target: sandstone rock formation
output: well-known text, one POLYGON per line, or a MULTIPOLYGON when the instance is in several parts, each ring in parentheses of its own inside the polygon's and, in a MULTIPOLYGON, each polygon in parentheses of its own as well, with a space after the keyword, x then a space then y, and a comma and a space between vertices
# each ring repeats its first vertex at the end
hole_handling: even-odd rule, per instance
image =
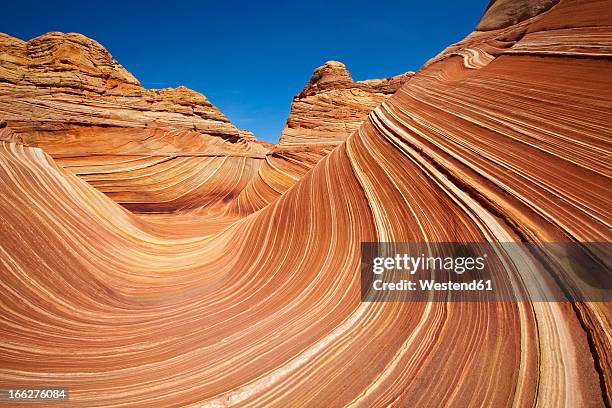
POLYGON ((237 128, 201 94, 181 86, 175 89, 147 90, 127 71, 98 43, 79 34, 48 33, 27 42, 0 33, 0 121, 12 130, 12 141, 43 149, 61 165, 79 175, 118 202, 133 210, 163 212, 200 207, 236 194, 256 171, 269 148, 256 141, 252 133, 237 128))
POLYGON ((0 110, 8 124, 19 134, 29 137, 25 142, 43 144, 43 148, 47 147, 43 132, 53 132, 68 126, 80 125, 92 127, 151 128, 172 127, 187 131, 194 131, 227 139, 237 139, 241 137, 241 131, 235 128, 224 115, 202 95, 182 86, 175 89, 147 90, 127 71, 98 43, 82 35, 73 33, 67 34, 54 32, 45 34, 27 42, 0 33, 0 51, 3 55, 0 61, 1 101, 0 110))
MULTIPOLYGON (((610 302, 462 302, 462 294, 442 294, 433 302, 360 302, 360 243, 370 241, 423 242, 471 242, 611 242, 612 208, 610 203, 612 119, 612 1, 560 0, 556 6, 508 27, 476 32, 439 54, 369 115, 363 125, 316 163, 299 181, 268 205, 216 230, 193 228, 181 236, 123 208, 61 165, 43 149, 19 142, 11 126, 0 128, 0 213, 0 386, 69 386, 73 406, 199 406, 206 407, 245 406, 387 407, 392 406, 599 407, 611 405, 612 388, 610 302)), ((188 226, 180 214, 165 215, 179 230, 188 226)), ((305 156, 300 151, 292 159, 296 168, 305 156)))
POLYGON ((246 214, 261 209, 276 199, 304 176, 314 165, 359 128, 370 112, 399 89, 413 74, 412 72, 384 79, 373 79, 355 82, 344 65, 336 61, 329 61, 317 68, 302 91, 294 97, 288 119, 277 144, 270 151, 256 174, 228 209, 230 213, 246 214))
POLYGON ((540 14, 559 2, 559 0, 491 0, 484 14, 477 25, 476 30, 484 31, 508 27, 540 14))
POLYGON ((378 79, 354 82, 344 64, 336 61, 329 61, 316 69, 304 89, 294 98, 288 120, 278 142, 278 147, 284 147, 308 144, 338 143, 343 141, 360 127, 368 114, 383 101, 397 91, 402 84, 412 76, 412 72, 384 79, 378 79))
POLYGON ((411 73, 385 79, 354 82, 343 64, 331 61, 317 69, 303 91, 295 98, 287 125, 276 147, 256 140, 251 132, 235 128, 224 115, 202 95, 186 88, 147 90, 98 43, 79 34, 49 33, 27 42, 0 33, 0 120, 13 131, 11 141, 42 148, 60 165, 82 178, 131 211, 161 213, 195 210, 212 214, 244 215, 260 209, 279 197, 334 147, 360 126, 369 112, 398 89, 411 73))

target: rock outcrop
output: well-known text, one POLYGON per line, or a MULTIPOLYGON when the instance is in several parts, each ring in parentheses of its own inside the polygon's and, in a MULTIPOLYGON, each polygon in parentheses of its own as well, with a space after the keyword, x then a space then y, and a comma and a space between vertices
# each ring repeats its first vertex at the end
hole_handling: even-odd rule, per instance
POLYGON ((477 25, 476 30, 485 31, 508 27, 538 15, 549 9, 560 1, 558 0, 491 0, 484 14, 477 25))
POLYGON ((12 129, 12 141, 41 148, 61 165, 83 178, 118 202, 133 210, 149 212, 172 212, 218 203, 224 206, 226 197, 236 195, 257 170, 268 150, 265 144, 256 141, 252 133, 237 128, 201 94, 181 86, 175 89, 147 90, 98 43, 80 34, 49 33, 26 42, 0 33, 0 122, 12 129), (228 174, 236 175, 236 179, 228 180, 228 174))
POLYGON ((370 112, 383 101, 397 91, 401 85, 412 76, 412 72, 384 79, 377 79, 355 82, 343 63, 335 61, 329 61, 316 69, 305 87, 293 100, 288 120, 278 142, 278 147, 284 147, 308 144, 339 143, 343 141, 359 128, 370 112))
MULTIPOLYGON (((361 242, 610 242, 612 238, 611 171, 612 155, 612 1, 561 0, 556 6, 505 28, 475 32, 431 60, 390 98, 385 99, 345 141, 334 145, 294 185, 267 205, 216 230, 191 227, 182 214, 166 214, 166 228, 124 208, 63 167, 42 149, 17 142, 0 142, 0 348, 0 387, 70 387, 70 404, 83 407, 240 406, 386 407, 390 406, 599 407, 612 405, 611 302, 472 302, 464 292, 436 292, 429 302, 360 302, 361 242), (186 230, 181 236, 170 230, 186 230)), ((525 266, 518 264, 509 276, 530 294, 536 289, 524 285, 525 266)), ((558 283, 554 270, 542 272, 543 290, 558 283)), ((14 140, 14 131, 7 126, 0 128, 1 140, 14 140)), ((303 158, 302 152, 293 158, 297 167, 303 158)), ((525 254, 527 262, 539 261, 525 254)))
MULTIPOLYGON (((19 134, 53 131, 72 125, 131 128, 139 129, 169 127, 235 140, 241 138, 241 132, 232 125, 227 118, 202 95, 182 86, 175 89, 147 90, 126 70, 98 43, 82 35, 73 33, 67 34, 54 32, 45 34, 26 42, 0 33, 0 96, 0 111, 4 120, 19 134)), ((46 143, 42 135, 39 139, 26 141, 34 143, 46 143)))
POLYGON ((278 142, 269 152, 257 173, 229 207, 229 213, 246 214, 259 210, 275 200, 297 182, 315 165, 359 128, 370 112, 398 90, 415 73, 411 72, 383 79, 373 79, 355 82, 343 63, 335 61, 329 61, 317 68, 302 91, 294 97, 287 122, 278 142))

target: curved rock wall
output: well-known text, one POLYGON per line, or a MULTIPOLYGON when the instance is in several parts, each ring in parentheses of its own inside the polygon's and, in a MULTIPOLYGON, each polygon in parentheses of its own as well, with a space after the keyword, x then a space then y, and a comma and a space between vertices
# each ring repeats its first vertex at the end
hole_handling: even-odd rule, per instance
MULTIPOLYGON (((441 53, 370 114, 359 129, 319 160, 289 189, 266 206, 223 227, 195 228, 181 235, 126 210, 59 165, 40 149, 9 141, 0 144, 0 284, 4 290, 0 302, 0 384, 69 386, 74 406, 322 406, 331 407, 442 406, 610 406, 611 384, 610 303, 482 302, 440 301, 423 303, 360 303, 360 243, 364 241, 433 242, 460 241, 611 241, 612 209, 610 204, 612 91, 610 30, 612 19, 610 1, 561 1, 552 10, 504 29, 475 33, 441 53)), ((11 129, 3 128, 0 137, 11 141, 11 129)), ((187 228, 184 219, 176 217, 176 229, 187 228)), ((291 173, 271 159, 269 165, 291 173)))

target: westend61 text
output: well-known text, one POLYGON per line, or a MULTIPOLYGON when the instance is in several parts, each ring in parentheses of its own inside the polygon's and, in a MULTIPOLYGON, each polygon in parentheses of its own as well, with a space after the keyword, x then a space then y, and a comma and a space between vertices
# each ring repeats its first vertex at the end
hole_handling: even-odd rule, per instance
POLYGON ((429 291, 492 291, 493 288, 491 280, 474 280, 470 282, 437 282, 433 280, 422 280, 414 281, 402 280, 398 282, 384 282, 381 280, 373 280, 373 289, 377 291, 417 291, 415 290, 429 291))

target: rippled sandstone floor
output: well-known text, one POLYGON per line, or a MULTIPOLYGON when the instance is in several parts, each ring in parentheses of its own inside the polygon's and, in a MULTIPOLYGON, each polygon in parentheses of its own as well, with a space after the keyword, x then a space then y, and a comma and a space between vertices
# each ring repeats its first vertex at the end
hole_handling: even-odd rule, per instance
POLYGON ((299 129, 290 131, 292 146, 269 146, 234 126, 201 95, 184 90, 145 91, 131 75, 85 37, 54 34, 25 43, 3 36, 0 94, 0 386, 69 386, 72 407, 242 406, 377 407, 390 406, 526 406, 561 407, 610 406, 612 391, 610 303, 496 302, 360 303, 360 243, 366 241, 610 242, 611 237, 612 1, 499 1, 490 6, 476 31, 435 57, 372 110, 355 132, 335 139, 334 126, 324 126, 328 144, 299 138, 299 129), (43 67, 67 61, 75 70, 65 72, 58 88, 43 67), (88 75, 85 88, 69 72, 88 75))

